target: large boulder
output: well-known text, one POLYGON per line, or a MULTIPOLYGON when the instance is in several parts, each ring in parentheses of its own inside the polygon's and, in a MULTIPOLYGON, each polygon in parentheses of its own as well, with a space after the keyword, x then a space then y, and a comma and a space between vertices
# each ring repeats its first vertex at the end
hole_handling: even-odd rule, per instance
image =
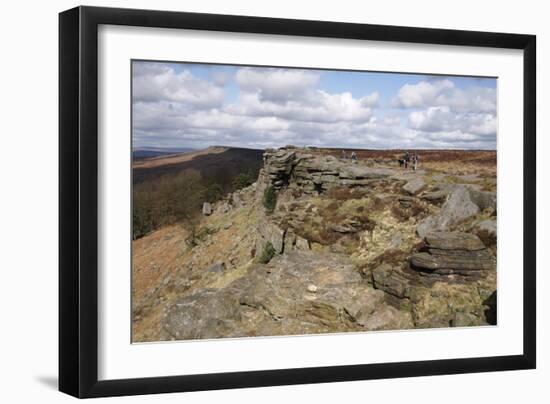
POLYGON ((418 225, 416 230, 419 237, 425 237, 428 233, 436 231, 447 231, 449 227, 477 214, 482 210, 471 200, 469 190, 465 187, 457 187, 449 196, 446 202, 443 204, 439 213, 429 216, 418 225))
POLYGON ((274 248, 277 253, 283 253, 285 244, 284 242, 285 236, 285 231, 272 222, 267 219, 263 219, 258 223, 257 230, 258 230, 257 253, 260 253, 262 248, 265 243, 270 242, 274 248))
POLYGON ((472 234, 457 232, 437 232, 428 234, 425 238, 426 246, 425 251, 413 255, 410 260, 411 268, 430 276, 449 276, 445 279, 454 280, 457 278, 453 275, 459 275, 460 278, 469 277, 477 278, 481 276, 485 276, 487 271, 495 269, 495 260, 490 250, 488 250, 478 236, 472 234))

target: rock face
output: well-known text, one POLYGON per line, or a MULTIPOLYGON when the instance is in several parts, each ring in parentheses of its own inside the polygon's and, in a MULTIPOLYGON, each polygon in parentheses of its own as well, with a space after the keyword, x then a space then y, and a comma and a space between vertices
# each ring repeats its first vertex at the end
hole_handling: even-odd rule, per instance
POLYGON ((373 270, 372 275, 374 288, 380 289, 393 296, 400 298, 408 297, 409 280, 404 275, 400 268, 391 265, 387 263, 384 263, 373 270))
POLYGON ((264 246, 267 242, 271 243, 277 253, 281 253, 284 251, 285 241, 285 230, 281 229, 275 224, 266 219, 262 219, 258 224, 258 236, 256 250, 257 254, 259 254, 264 246))
POLYGON ((426 245, 426 250, 413 255, 410 260, 411 268, 416 270, 428 276, 443 277, 453 280, 457 278, 456 276, 470 278, 478 278, 486 275, 486 272, 495 268, 495 262, 491 252, 485 246, 481 240, 475 235, 467 233, 453 232, 438 232, 429 234, 425 237, 426 245))
POLYGON ((384 303, 384 292, 374 289, 364 281, 346 256, 299 251, 295 251, 289 254, 277 256, 267 265, 253 265, 245 276, 239 278, 222 289, 200 289, 176 302, 167 309, 163 322, 166 339, 187 339, 233 337, 261 335, 293 335, 297 334, 388 329, 405 329, 413 327, 411 313, 399 310, 384 303))
POLYGON ((420 237, 425 237, 428 233, 438 231, 444 231, 449 229, 449 227, 481 212, 480 207, 473 202, 470 196, 470 192, 467 187, 461 186, 453 190, 444 204, 443 204, 439 213, 428 217, 418 225, 417 232, 420 237))
POLYGON ((388 169, 354 165, 347 162, 343 162, 332 156, 326 156, 309 154, 303 150, 292 148, 284 148, 276 150, 266 150, 264 157, 264 167, 261 171, 260 178, 264 184, 263 189, 266 185, 270 185, 277 189, 293 186, 306 193, 315 194, 321 193, 335 186, 344 186, 353 187, 370 185, 373 180, 377 180, 391 176, 394 172, 388 169))

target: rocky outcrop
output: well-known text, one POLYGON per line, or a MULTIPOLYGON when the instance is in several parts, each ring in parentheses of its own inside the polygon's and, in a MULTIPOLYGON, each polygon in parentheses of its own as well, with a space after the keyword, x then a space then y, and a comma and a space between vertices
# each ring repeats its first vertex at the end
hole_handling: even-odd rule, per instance
POLYGON ((277 226, 277 225, 266 219, 264 219, 259 222, 257 227, 258 233, 257 246, 256 248, 257 254, 261 252, 264 245, 269 242, 273 247, 277 253, 282 253, 284 250, 285 230, 277 226))
POLYGON ((251 200, 253 200, 256 193, 257 184, 256 182, 246 187, 237 190, 232 193, 227 194, 224 198, 217 202, 215 204, 212 208, 213 212, 221 214, 225 214, 229 212, 233 209, 237 209, 247 205, 251 200))
POLYGON ((462 186, 456 188, 449 194, 448 198, 441 208, 440 212, 434 215, 428 217, 417 226, 417 234, 421 237, 425 237, 428 233, 438 231, 446 231, 452 226, 459 223, 464 220, 477 214, 481 211, 480 207, 471 200, 469 188, 462 186))
POLYGON ((423 251, 413 255, 410 260, 411 268, 423 275, 435 277, 441 277, 451 280, 466 278, 478 278, 486 275, 487 271, 495 270, 495 261, 491 252, 485 246, 481 240, 476 235, 458 232, 438 232, 429 234, 425 237, 426 247, 423 251))
POLYGON ((393 174, 393 170, 351 164, 347 161, 342 161, 332 156, 328 156, 309 154, 307 150, 291 148, 284 148, 276 150, 266 150, 264 157, 264 167, 259 177, 266 185, 270 185, 277 189, 294 186, 306 193, 314 194, 323 192, 335 186, 362 187, 371 185, 372 181, 388 177, 393 174))
POLYGON ((296 235, 292 229, 288 229, 285 234, 284 241, 284 252, 288 252, 296 250, 301 250, 306 251, 311 249, 309 241, 298 235, 296 235))
MULTIPOLYGON (((482 325, 496 323, 496 194, 481 189, 493 189, 493 178, 481 173, 475 184, 462 182, 473 178, 449 174, 436 176, 431 168, 415 171, 400 169, 396 162, 363 157, 357 162, 330 156, 331 150, 287 147, 264 152, 264 164, 256 183, 227 195, 215 203, 205 204, 196 243, 181 243, 185 234, 178 228, 176 236, 162 237, 172 245, 171 259, 164 246, 157 253, 161 265, 167 262, 166 275, 132 307, 139 328, 155 323, 155 335, 147 334, 144 340, 239 337, 482 325), (273 188, 276 201, 273 209, 268 209, 265 196, 267 187, 273 188)), ((159 269, 149 270, 147 261, 142 269, 148 278, 159 269)))
POLYGON ((289 254, 277 256, 267 265, 258 264, 251 267, 248 273, 221 289, 206 288, 197 290, 190 295, 182 298, 168 308, 163 319, 163 327, 166 339, 187 339, 233 337, 260 335, 293 335, 298 334, 391 329, 405 329, 413 327, 411 312, 399 310, 384 303, 384 292, 374 289, 363 280, 353 265, 344 255, 295 251, 289 254))
POLYGON ((276 224, 272 222, 268 219, 264 217, 258 224, 257 228, 258 232, 256 242, 256 257, 261 254, 263 249, 268 242, 272 245, 276 253, 280 254, 298 250, 306 251, 311 249, 309 241, 298 235, 291 229, 285 230, 281 228, 276 224))

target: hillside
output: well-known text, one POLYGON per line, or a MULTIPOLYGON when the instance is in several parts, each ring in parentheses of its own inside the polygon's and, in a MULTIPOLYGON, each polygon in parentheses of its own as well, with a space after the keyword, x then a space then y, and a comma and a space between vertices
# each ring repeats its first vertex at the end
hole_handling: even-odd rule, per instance
POLYGON ((137 148, 133 149, 132 155, 133 161, 144 159, 155 158, 155 157, 172 155, 176 154, 187 153, 195 150, 191 148, 170 148, 148 147, 144 147, 142 148, 137 148))
POLYGON ((196 170, 205 178, 225 179, 233 177, 242 172, 252 171, 256 176, 261 166, 263 150, 226 147, 216 146, 201 150, 137 160, 133 161, 133 183, 135 184, 150 180, 154 180, 164 175, 176 173, 191 169, 196 170))
MULTIPOLYGON (((399 150, 376 154, 358 153, 358 161, 339 158, 339 150, 289 148, 265 151, 262 167, 254 184, 229 194, 215 204, 205 204, 202 218, 193 236, 185 225, 166 226, 133 242, 133 342, 165 340, 403 329, 496 324, 496 153, 484 151, 423 151, 418 171, 406 170, 398 166, 399 150), (274 195, 270 205, 265 198, 269 192, 274 195)), ((209 156, 223 156, 222 151, 209 156)))

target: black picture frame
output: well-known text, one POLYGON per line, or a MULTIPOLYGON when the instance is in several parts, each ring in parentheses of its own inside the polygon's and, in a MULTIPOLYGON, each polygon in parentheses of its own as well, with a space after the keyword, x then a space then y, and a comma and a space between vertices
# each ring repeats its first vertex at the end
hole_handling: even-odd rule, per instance
POLYGON ((59 280, 59 390, 80 398, 299 384, 510 370, 536 368, 536 112, 536 37, 532 35, 463 31, 302 20, 142 10, 78 7, 59 14, 59 280), (447 45, 518 49, 523 51, 524 68, 523 113, 524 170, 523 209, 523 351, 521 355, 357 365, 174 376, 98 381, 98 175, 98 28, 100 24, 301 36, 447 45))

